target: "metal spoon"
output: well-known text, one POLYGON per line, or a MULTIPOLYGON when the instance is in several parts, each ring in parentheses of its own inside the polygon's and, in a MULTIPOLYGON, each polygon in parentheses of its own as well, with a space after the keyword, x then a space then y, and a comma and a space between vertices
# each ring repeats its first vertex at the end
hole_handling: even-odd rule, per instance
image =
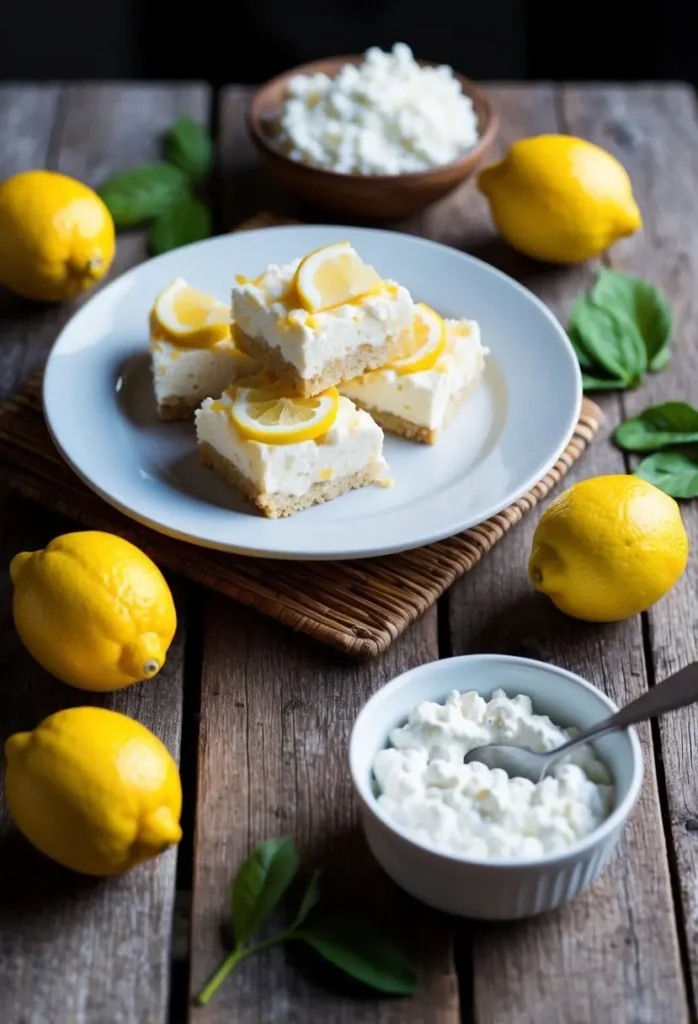
POLYGON ((581 732, 567 742, 553 750, 541 753, 521 746, 492 744, 475 748, 465 755, 464 763, 481 762, 491 769, 501 768, 511 777, 523 777, 536 783, 541 780, 553 762, 566 755, 575 748, 586 743, 593 738, 617 730, 680 708, 698 701, 698 662, 694 662, 670 676, 615 713, 581 732))

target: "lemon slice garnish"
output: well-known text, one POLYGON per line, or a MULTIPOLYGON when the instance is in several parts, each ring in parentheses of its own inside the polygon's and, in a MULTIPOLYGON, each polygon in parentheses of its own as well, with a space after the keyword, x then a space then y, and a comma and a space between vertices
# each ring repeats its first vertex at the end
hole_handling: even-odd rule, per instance
POLYGON ((339 402, 339 393, 334 386, 311 398, 303 398, 291 394, 279 384, 255 388, 237 387, 234 393, 234 400, 230 412, 232 420, 247 439, 269 444, 291 444, 315 439, 327 433, 336 419, 339 402))
POLYGON ((324 247, 309 254, 301 261, 294 276, 293 287, 303 308, 312 313, 329 309, 371 293, 375 293, 383 289, 383 281, 373 267, 364 263, 348 242, 339 242, 324 247))
POLYGON ((415 308, 415 313, 412 324, 407 330, 412 333, 412 341, 410 353, 387 366, 401 376, 431 369, 435 364, 445 348, 446 336, 446 328, 443 319, 432 309, 424 303, 419 303, 415 308))
POLYGON ((229 306, 197 290, 181 278, 177 278, 156 297, 152 313, 155 323, 173 344, 184 347, 195 348, 208 348, 231 336, 231 315, 229 306))

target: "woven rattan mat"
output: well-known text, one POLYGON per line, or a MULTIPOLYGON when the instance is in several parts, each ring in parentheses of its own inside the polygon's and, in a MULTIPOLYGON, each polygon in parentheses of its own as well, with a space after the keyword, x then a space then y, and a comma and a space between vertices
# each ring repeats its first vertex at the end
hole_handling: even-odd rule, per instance
MULTIPOLYGON (((494 518, 457 536, 401 554, 351 561, 309 563, 251 558, 205 549, 164 536, 127 518, 88 489, 59 456, 49 436, 41 408, 41 382, 38 376, 20 393, 0 406, 0 483, 88 527, 119 533, 146 550, 158 564, 226 595, 346 653, 357 656, 377 656, 416 619, 425 612, 453 582, 471 569, 508 531, 560 481, 597 433, 603 416, 595 404, 586 399, 573 437, 553 469, 526 494, 494 518)), ((243 226, 256 227, 279 222, 265 216, 243 226)))

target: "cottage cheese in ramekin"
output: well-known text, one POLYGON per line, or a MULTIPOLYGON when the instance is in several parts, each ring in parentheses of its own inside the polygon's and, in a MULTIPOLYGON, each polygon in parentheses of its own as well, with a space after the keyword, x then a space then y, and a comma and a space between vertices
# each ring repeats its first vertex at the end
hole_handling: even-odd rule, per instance
POLYGON ((333 79, 322 73, 295 76, 289 82, 288 93, 270 128, 280 149, 294 160, 340 173, 370 175, 390 175, 424 171, 453 161, 474 145, 478 137, 477 117, 472 104, 449 66, 421 67, 407 45, 398 42, 389 53, 373 47, 366 51, 364 61, 359 65, 344 65, 333 79))
POLYGON ((524 694, 510 698, 499 688, 487 702, 475 691, 460 694, 454 690, 443 704, 424 702, 412 711, 406 724, 391 731, 389 747, 377 753, 374 764, 378 804, 391 821, 408 833, 447 852, 482 859, 533 859, 548 853, 562 851, 593 832, 610 813, 615 795, 609 771, 586 745, 552 767, 550 774, 537 784, 522 778, 511 778, 501 769, 491 770, 481 763, 463 764, 464 755, 476 747, 492 743, 510 743, 543 752, 565 743, 572 733, 554 724, 547 716, 533 714, 531 700, 524 694))

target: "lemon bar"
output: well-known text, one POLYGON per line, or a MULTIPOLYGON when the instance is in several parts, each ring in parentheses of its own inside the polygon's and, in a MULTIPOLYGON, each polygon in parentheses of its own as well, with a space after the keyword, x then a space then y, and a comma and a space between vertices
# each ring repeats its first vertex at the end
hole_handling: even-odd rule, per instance
MULTIPOLYGON (((336 393, 302 401, 328 403, 334 407, 321 425, 322 433, 315 437, 282 443, 259 440, 249 436, 249 422, 236 417, 241 395, 248 389, 234 388, 225 391, 219 400, 206 399, 195 415, 197 439, 201 461, 246 498, 267 518, 279 518, 336 498, 351 490, 383 480, 387 467, 382 453, 383 432, 367 413, 357 409, 352 402, 336 393)), ((285 420, 283 412, 277 419, 285 420)))
POLYGON ((342 385, 340 391, 358 406, 367 411, 384 430, 415 441, 433 444, 452 420, 482 375, 487 350, 482 347, 479 326, 475 321, 461 320, 444 320, 445 333, 444 344, 431 366, 419 369, 419 360, 414 360, 418 368, 411 372, 405 361, 363 375, 342 385))
POLYGON ((179 277, 157 297, 149 317, 151 359, 153 383, 159 418, 166 420, 188 419, 204 398, 218 395, 240 377, 254 373, 257 367, 254 361, 237 347, 229 307, 197 291, 179 277))
MULTIPOLYGON (((402 351, 401 333, 412 319, 413 303, 408 290, 391 281, 384 281, 369 267, 376 279, 367 278, 368 291, 343 300, 341 287, 326 299, 327 308, 306 308, 323 304, 323 291, 319 290, 315 304, 299 288, 299 276, 309 260, 316 258, 318 254, 282 266, 271 265, 255 280, 239 278, 232 292, 232 313, 241 333, 239 344, 251 357, 260 360, 275 377, 300 395, 311 396, 343 381, 383 365, 402 351)), ((338 245, 326 248, 340 250, 340 256, 361 266, 361 262, 351 246, 338 245)), ((326 275, 331 293, 333 276, 330 271, 326 275)))

